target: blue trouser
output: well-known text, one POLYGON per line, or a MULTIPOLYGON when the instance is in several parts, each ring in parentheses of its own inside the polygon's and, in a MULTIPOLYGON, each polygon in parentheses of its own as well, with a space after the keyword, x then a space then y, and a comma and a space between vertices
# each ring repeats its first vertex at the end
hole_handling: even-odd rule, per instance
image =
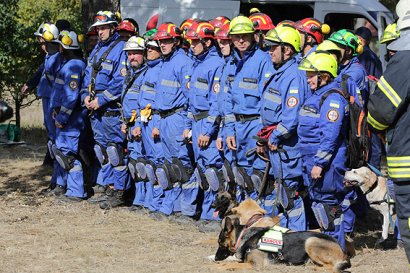
MULTIPOLYGON (((143 158, 143 148, 142 141, 131 140, 127 142, 128 156, 131 160, 132 159, 136 160, 140 158, 143 158)), ((145 201, 146 195, 146 183, 142 181, 133 181, 135 184, 135 194, 133 202, 133 205, 136 205, 143 206, 145 201)), ((129 135, 130 139, 132 137, 130 131, 129 135)), ((133 127, 128 130, 132 131, 133 127)))
MULTIPOLYGON (((302 154, 303 166, 303 176, 305 185, 308 186, 309 190, 310 198, 312 202, 312 208, 317 204, 325 204, 330 206, 341 207, 344 197, 344 190, 343 181, 346 168, 344 164, 346 159, 345 156, 346 148, 342 146, 338 151, 327 167, 322 170, 322 178, 316 180, 312 180, 311 173, 314 163, 313 159, 316 152, 311 154, 302 154)), ((333 220, 334 228, 331 230, 321 229, 327 234, 337 239, 342 248, 345 249, 344 222, 344 217, 342 212, 341 214, 333 220)), ((313 150, 318 150, 314 147, 310 147, 313 150)), ((316 220, 318 216, 315 212, 316 220)))
MULTIPOLYGON (((244 168, 247 174, 250 176, 253 174, 253 170, 259 170, 264 171, 266 163, 261 159, 254 153, 250 156, 246 156, 246 153, 250 150, 256 148, 256 141, 254 138, 263 126, 260 119, 251 120, 251 121, 239 122, 235 122, 235 133, 237 150, 236 151, 237 165, 244 168)), ((257 195, 256 191, 246 193, 253 199, 256 199, 257 195)))
MULTIPOLYGON (((142 123, 141 128, 142 140, 144 148, 145 154, 145 158, 157 167, 164 163, 164 158, 162 146, 160 138, 152 139, 152 131, 154 128, 154 124, 158 123, 160 118, 159 115, 153 115, 151 120, 147 123, 142 123)), ((147 176, 150 178, 149 185, 146 185, 146 196, 144 202, 144 206, 150 209, 150 210, 157 211, 162 203, 163 196, 163 192, 161 186, 160 188, 156 180, 155 171, 153 168, 152 174, 147 176)), ((147 173, 152 170, 147 169, 147 173)))
MULTIPOLYGON (((119 149, 123 149, 125 140, 125 137, 121 131, 120 126, 120 116, 111 116, 107 117, 94 113, 91 119, 91 123, 94 135, 95 141, 105 149, 107 149, 108 145, 112 143, 116 145, 119 149)), ((124 190, 128 189, 130 185, 127 182, 128 178, 127 167, 124 160, 120 160, 120 164, 116 166, 111 165, 109 161, 102 164, 101 173, 101 177, 102 181, 100 180, 101 185, 106 185, 113 184, 115 190, 124 190)))
POLYGON ((68 170, 63 169, 65 173, 64 176, 67 177, 67 187, 66 196, 75 197, 86 198, 86 193, 84 189, 84 179, 82 165, 80 161, 74 157, 78 157, 78 143, 80 135, 80 131, 73 128, 63 128, 61 129, 57 128, 56 133, 56 145, 58 149, 66 156, 72 156, 75 158, 72 163, 72 168, 68 170))
POLYGON ((371 145, 369 153, 369 162, 367 162, 378 169, 380 169, 381 165, 380 167, 381 162, 382 152, 384 148, 384 146, 381 139, 373 132, 371 132, 370 143, 371 145))
MULTIPOLYGON (((188 145, 182 142, 182 136, 184 128, 184 115, 181 111, 164 118, 160 119, 160 136, 165 160, 171 163, 173 158, 178 158, 187 169, 192 169, 191 160, 189 154, 188 145)), ((172 213, 181 211, 181 194, 182 188, 178 185, 174 185, 170 190, 164 190, 164 198, 161 206, 160 211, 168 215, 172 213)))
POLYGON ((347 234, 347 232, 351 232, 353 231, 356 218, 356 214, 354 210, 352 205, 356 202, 358 197, 356 192, 353 188, 345 193, 344 199, 342 203, 342 209, 344 217, 343 222, 344 220, 344 229, 347 234))

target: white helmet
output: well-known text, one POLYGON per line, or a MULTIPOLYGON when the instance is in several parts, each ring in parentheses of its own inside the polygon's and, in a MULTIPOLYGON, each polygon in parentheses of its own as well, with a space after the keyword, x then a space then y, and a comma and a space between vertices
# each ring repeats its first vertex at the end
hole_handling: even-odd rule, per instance
POLYGON ((58 39, 58 43, 65 49, 78 49, 80 48, 77 35, 74 31, 70 31, 64 30, 62 31, 61 31, 59 36, 58 39))
POLYGON ((48 42, 58 42, 59 31, 57 27, 54 24, 50 23, 44 23, 43 25, 41 37, 45 39, 48 42))
POLYGON ((42 37, 43 30, 44 26, 44 23, 42 23, 38 28, 36 32, 34 32, 34 35, 37 37, 42 37))
POLYGON ((410 27, 410 0, 400 0, 397 5, 396 8, 396 14, 397 14, 399 18, 397 21, 397 28, 399 31, 403 31, 402 30, 410 27))
POLYGON ((118 15, 116 15, 110 11, 99 11, 94 17, 94 22, 91 26, 90 29, 94 27, 103 25, 112 24, 118 25, 117 16, 118 15))
POLYGON ((145 50, 145 42, 143 38, 141 37, 133 36, 129 38, 129 39, 125 44, 124 48, 123 49, 124 51, 135 50, 145 50))

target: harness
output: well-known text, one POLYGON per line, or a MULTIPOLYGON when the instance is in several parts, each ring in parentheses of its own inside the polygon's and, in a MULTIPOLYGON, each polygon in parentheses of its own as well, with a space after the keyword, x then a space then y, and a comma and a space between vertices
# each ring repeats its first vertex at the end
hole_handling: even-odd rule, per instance
POLYGON ((263 216, 262 214, 255 214, 249 219, 245 227, 241 232, 236 242, 234 247, 235 251, 236 251, 241 242, 242 239, 248 229, 257 222, 264 217, 263 216))
POLYGON ((278 253, 280 253, 283 247, 283 234, 288 232, 290 230, 289 229, 278 226, 274 226, 269 230, 259 239, 258 244, 258 249, 264 251, 278 253))

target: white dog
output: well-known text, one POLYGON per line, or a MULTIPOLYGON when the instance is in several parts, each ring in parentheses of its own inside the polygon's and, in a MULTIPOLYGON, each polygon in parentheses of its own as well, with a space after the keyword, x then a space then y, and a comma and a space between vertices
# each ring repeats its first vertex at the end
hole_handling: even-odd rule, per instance
POLYGON ((387 239, 388 235, 389 227, 389 212, 391 216, 393 212, 393 206, 389 206, 389 204, 386 178, 377 175, 367 167, 361 167, 361 168, 348 171, 345 174, 345 178, 346 182, 350 184, 355 186, 359 186, 362 191, 365 195, 369 203, 370 207, 378 211, 382 214, 383 218, 382 233, 382 238, 377 241, 376 244, 380 244, 382 242, 387 239))

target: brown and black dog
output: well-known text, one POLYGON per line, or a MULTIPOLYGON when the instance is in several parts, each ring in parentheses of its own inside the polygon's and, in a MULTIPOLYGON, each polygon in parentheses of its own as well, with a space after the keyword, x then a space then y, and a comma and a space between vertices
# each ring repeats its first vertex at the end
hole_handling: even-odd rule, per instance
POLYGON ((251 263, 257 266, 265 266, 271 263, 275 263, 280 262, 295 265, 305 264, 309 259, 316 264, 324 267, 332 272, 339 273, 350 267, 350 262, 340 246, 334 238, 328 235, 312 231, 294 232, 283 233, 282 238, 282 249, 278 252, 268 252, 259 250, 258 244, 265 233, 279 222, 277 218, 265 217, 266 211, 261 208, 254 200, 247 199, 238 206, 232 209, 232 214, 225 217, 222 222, 222 229, 219 235, 218 241, 219 247, 215 255, 215 261, 225 260, 228 256, 233 255, 240 260, 246 262, 251 263))

